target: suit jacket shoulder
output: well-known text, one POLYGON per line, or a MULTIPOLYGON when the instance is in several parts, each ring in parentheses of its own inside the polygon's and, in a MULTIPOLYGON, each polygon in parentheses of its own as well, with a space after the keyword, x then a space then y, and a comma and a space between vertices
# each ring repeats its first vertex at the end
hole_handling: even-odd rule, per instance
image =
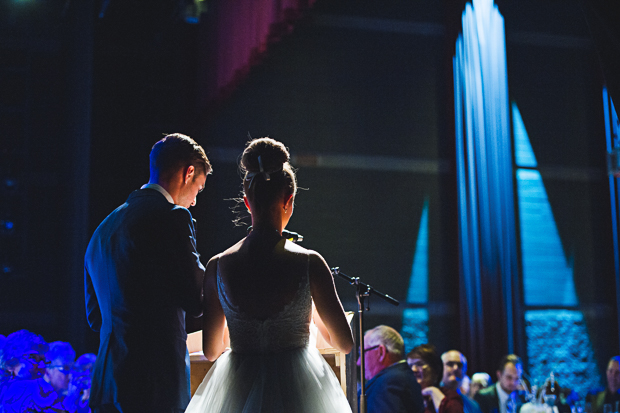
POLYGON ((367 409, 368 413, 422 413, 424 409, 421 389, 413 373, 406 363, 399 363, 388 367, 380 372, 368 382, 366 387, 367 403, 367 409))

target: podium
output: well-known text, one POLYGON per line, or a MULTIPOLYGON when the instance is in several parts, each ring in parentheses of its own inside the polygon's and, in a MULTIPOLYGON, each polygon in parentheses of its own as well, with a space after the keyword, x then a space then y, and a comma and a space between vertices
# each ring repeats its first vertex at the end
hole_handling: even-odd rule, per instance
MULTIPOLYGON (((357 370, 355 354, 355 350, 348 354, 344 354, 336 349, 329 346, 318 333, 316 345, 319 351, 333 371, 339 381, 342 389, 345 394, 354 413, 357 413, 357 370)), ((187 345, 190 352, 190 367, 191 375, 190 379, 191 391, 192 396, 214 363, 206 359, 201 350, 202 348, 202 330, 188 335, 187 345)), ((352 323, 354 317, 353 313, 347 312, 347 320, 354 330, 356 323, 352 323)))

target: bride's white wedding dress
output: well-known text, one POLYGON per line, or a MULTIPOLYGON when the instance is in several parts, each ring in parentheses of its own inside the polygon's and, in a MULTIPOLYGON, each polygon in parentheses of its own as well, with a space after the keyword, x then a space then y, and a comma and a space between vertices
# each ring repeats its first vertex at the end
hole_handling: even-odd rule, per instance
POLYGON ((303 413, 343 413, 352 411, 334 373, 315 347, 309 344, 312 303, 308 275, 302 278, 294 299, 279 313, 265 320, 259 320, 241 312, 227 301, 218 266, 217 284, 219 298, 228 323, 232 351, 228 351, 221 355, 209 371, 191 400, 185 413, 303 413))

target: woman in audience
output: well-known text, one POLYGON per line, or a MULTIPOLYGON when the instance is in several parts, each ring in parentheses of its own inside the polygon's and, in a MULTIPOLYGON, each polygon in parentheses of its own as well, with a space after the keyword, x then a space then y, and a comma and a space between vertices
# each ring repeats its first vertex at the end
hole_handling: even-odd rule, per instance
POLYGON ((441 379, 443 375, 443 363, 439 354, 434 346, 430 344, 425 344, 416 347, 407 354, 407 362, 416 376, 416 378, 422 389, 422 394, 425 400, 425 413, 463 413, 463 400, 456 390, 453 390, 439 387, 441 379))

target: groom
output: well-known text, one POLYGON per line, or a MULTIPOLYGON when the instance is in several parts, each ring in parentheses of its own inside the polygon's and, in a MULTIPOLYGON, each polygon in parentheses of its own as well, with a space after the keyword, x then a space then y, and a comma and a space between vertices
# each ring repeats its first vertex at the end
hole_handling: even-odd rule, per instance
POLYGON ((190 400, 189 358, 186 346, 185 313, 198 317, 202 310, 202 287, 204 272, 196 247, 194 223, 188 208, 196 204, 196 195, 204 189, 206 178, 211 171, 211 166, 202 147, 185 135, 173 134, 165 137, 154 145, 150 154, 150 182, 131 194, 125 203, 112 212, 97 228, 87 248, 85 259, 85 289, 87 318, 92 329, 100 332, 100 347, 93 373, 90 403, 93 412, 105 413, 160 412, 183 412, 190 400))

